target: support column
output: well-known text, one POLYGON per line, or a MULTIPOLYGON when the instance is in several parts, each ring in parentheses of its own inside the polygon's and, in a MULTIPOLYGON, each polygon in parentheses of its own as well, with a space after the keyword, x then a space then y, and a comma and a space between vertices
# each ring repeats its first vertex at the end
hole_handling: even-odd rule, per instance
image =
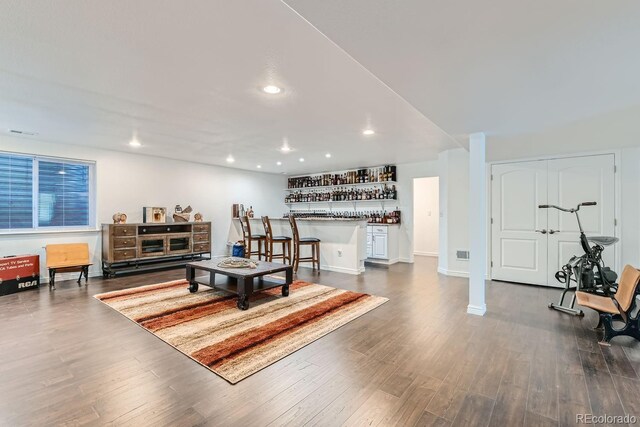
POLYGON ((469 134, 469 149, 470 153, 469 164, 469 247, 470 251, 469 268, 469 302, 466 313, 483 316, 486 312, 485 295, 486 260, 487 256, 486 210, 487 206, 486 175, 486 165, 485 156, 486 150, 484 133, 469 134))

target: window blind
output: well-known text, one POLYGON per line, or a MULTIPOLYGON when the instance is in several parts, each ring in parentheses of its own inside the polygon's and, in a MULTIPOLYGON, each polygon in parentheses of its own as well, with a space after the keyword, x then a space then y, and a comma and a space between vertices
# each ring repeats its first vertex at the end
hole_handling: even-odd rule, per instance
POLYGON ((89 226, 89 165, 39 160, 38 165, 38 227, 47 227, 89 226))
POLYGON ((33 228, 33 159, 29 157, 10 155, 0 153, 0 229, 16 229, 33 228))

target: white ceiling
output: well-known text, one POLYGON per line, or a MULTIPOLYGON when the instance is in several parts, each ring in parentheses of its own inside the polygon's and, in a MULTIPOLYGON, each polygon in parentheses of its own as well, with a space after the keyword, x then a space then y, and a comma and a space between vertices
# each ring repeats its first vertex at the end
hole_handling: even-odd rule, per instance
POLYGON ((0 132, 15 129, 38 132, 37 139, 129 151, 128 142, 135 133, 144 146, 136 151, 153 155, 228 166, 224 159, 231 153, 237 161, 230 166, 246 169, 292 173, 434 159, 439 151, 458 146, 469 132, 484 131, 488 137, 489 160, 636 145, 640 142, 640 57, 637 53, 640 36, 640 3, 636 0, 529 1, 487 0, 481 2, 421 0, 296 0, 194 1, 186 3, 148 0, 97 2, 74 0, 59 2, 5 0, 0 5, 0 132), (284 93, 271 97, 258 89, 270 83, 284 87, 284 93), (294 151, 285 155, 278 151, 285 138, 294 151), (359 132, 368 126, 377 130, 375 137, 365 137, 359 132))
MULTIPOLYGON (((260 163, 263 171, 294 173, 437 158, 438 151, 458 146, 457 142, 301 18, 285 4, 277 0, 175 2, 151 0, 84 1, 74 0, 59 2, 4 0, 0 6, 0 130, 16 129, 38 133, 37 139, 126 151, 135 150, 127 145, 134 132, 143 145, 137 152, 227 166, 225 159, 231 153, 237 161, 231 166, 255 170, 260 163), (258 90, 267 83, 284 87, 284 93, 273 97, 258 90), (286 137, 294 152, 285 155, 277 151, 286 137), (360 134, 363 128, 373 127, 378 133, 370 138, 360 134)), ((411 70, 406 64, 396 64, 400 70, 411 70)))
POLYGON ((364 66, 447 132, 455 136, 481 131, 487 133, 490 159, 615 147, 640 143, 638 127, 640 100, 640 2, 633 0, 602 1, 534 0, 523 1, 503 0, 402 0, 283 0, 364 66))

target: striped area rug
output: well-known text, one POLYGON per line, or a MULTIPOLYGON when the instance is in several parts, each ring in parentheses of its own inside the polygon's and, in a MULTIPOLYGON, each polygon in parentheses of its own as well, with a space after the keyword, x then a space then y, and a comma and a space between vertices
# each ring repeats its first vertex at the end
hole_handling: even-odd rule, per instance
POLYGON ((236 296, 201 286, 199 291, 193 294, 188 291, 185 279, 95 295, 96 298, 135 322, 172 346, 233 384, 277 361, 386 302, 387 298, 380 297, 299 281, 292 283, 289 297, 281 297, 280 287, 254 294, 251 298, 251 307, 244 312, 236 308, 236 296))

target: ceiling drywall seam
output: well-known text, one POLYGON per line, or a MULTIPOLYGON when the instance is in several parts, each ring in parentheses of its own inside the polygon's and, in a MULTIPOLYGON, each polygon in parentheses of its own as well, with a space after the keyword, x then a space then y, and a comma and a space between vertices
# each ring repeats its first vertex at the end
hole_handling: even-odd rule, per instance
POLYGON ((448 137, 455 144, 460 147, 465 148, 458 140, 445 131, 411 103, 387 84, 386 82, 381 79, 362 64, 313 24, 298 12, 284 0, 279 0, 283 4, 296 15, 305 22, 348 57, 355 63, 379 82, 420 115, 428 120, 432 123, 448 137))

